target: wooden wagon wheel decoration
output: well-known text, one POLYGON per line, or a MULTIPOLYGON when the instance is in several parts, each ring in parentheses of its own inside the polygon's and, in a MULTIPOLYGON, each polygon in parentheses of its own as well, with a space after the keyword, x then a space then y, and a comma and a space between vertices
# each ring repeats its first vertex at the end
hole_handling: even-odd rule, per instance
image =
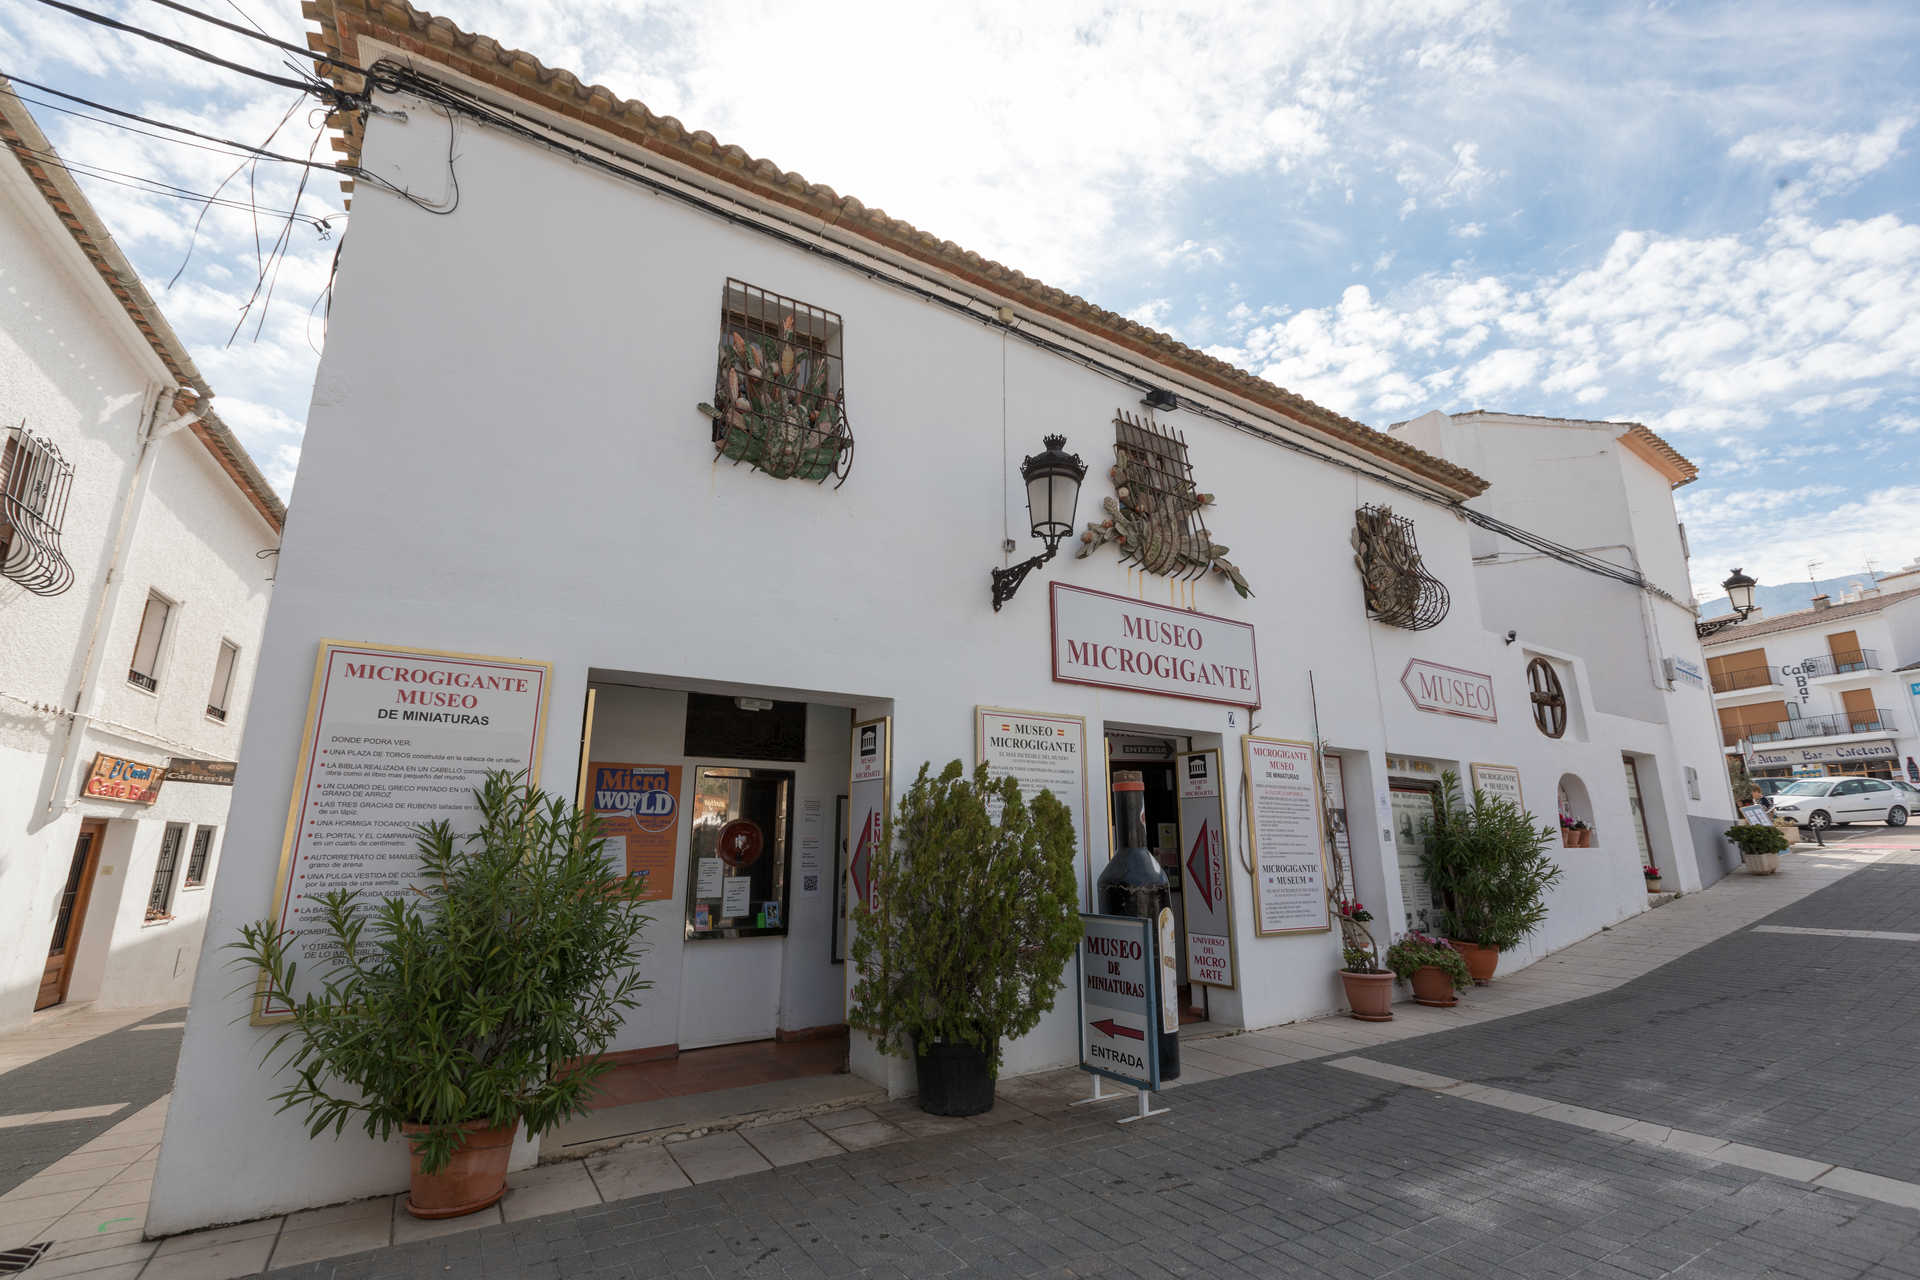
POLYGON ((1566 725, 1566 700, 1562 685, 1553 667, 1544 658, 1533 658, 1527 668, 1533 717, 1541 732, 1551 738, 1562 738, 1566 725))

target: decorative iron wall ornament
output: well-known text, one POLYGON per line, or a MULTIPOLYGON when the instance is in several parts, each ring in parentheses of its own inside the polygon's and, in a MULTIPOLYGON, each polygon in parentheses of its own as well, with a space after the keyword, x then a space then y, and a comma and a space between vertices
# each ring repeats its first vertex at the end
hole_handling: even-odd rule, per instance
POLYGON ((59 543, 74 472, 52 441, 28 431, 24 423, 0 435, 0 576, 42 597, 61 594, 73 584, 75 574, 59 543))
POLYGON ((1239 569, 1224 558, 1229 548, 1213 542, 1200 513, 1214 502, 1214 495, 1196 490, 1184 438, 1150 418, 1142 421, 1122 411, 1116 415, 1116 464, 1109 472, 1116 494, 1102 501, 1105 518, 1086 527, 1077 556, 1083 559, 1105 543, 1114 542, 1123 560, 1149 573, 1189 582, 1211 571, 1228 579, 1242 598, 1253 594, 1239 569))
POLYGON ((1534 657, 1528 664, 1527 671, 1534 722, 1544 735, 1558 740, 1565 732, 1567 711, 1564 691, 1556 671, 1545 658, 1534 657))
POLYGON ((718 456, 746 463, 777 478, 800 478, 820 482, 833 475, 842 484, 850 470, 854 444, 847 421, 840 355, 841 316, 729 278, 723 296, 722 331, 714 402, 696 406, 712 423, 712 439, 718 456))
POLYGON ((1443 584, 1425 572, 1410 519, 1395 516, 1388 507, 1369 504, 1356 511, 1356 525, 1351 539, 1363 585, 1366 610, 1377 621, 1411 630, 1424 630, 1435 626, 1447 616, 1451 597, 1443 584))

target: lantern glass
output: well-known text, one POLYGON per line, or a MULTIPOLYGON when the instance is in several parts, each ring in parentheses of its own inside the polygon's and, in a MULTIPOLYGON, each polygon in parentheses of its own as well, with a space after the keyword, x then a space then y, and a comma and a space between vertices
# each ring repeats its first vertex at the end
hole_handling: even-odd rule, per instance
POLYGON ((1722 584, 1727 593, 1733 611, 1743 617, 1751 613, 1754 607, 1756 580, 1744 574, 1740 569, 1736 568, 1728 579, 1722 584))
POLYGON ((1045 451, 1024 459, 1021 469, 1026 488, 1032 534, 1046 542, 1049 556, 1072 530, 1078 494, 1086 469, 1079 457, 1065 452, 1064 436, 1050 435, 1045 438, 1045 451))

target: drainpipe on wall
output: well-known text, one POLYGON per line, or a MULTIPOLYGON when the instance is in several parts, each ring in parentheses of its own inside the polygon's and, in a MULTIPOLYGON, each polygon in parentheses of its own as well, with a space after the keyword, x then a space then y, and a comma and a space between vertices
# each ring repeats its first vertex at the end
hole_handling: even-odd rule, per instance
POLYGON ((157 392, 126 487, 121 495, 110 559, 91 613, 80 679, 73 694, 57 765, 51 773, 42 811, 49 819, 73 801, 72 781, 79 764, 73 748, 93 717, 99 694, 99 669, 105 659, 101 639, 108 622, 116 610, 125 575, 121 571, 129 535, 144 504, 146 478, 158 443, 202 419, 208 404, 192 387, 162 388, 157 392), (170 406, 173 415, 161 423, 161 412, 170 406))

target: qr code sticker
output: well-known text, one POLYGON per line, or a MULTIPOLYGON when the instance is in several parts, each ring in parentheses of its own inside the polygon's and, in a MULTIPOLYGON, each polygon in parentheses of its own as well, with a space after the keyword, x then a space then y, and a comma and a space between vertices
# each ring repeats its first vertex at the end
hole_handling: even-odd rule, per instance
POLYGON ((803 877, 802 887, 804 892, 812 893, 817 891, 819 886, 819 877, 816 875, 809 875, 803 877))

